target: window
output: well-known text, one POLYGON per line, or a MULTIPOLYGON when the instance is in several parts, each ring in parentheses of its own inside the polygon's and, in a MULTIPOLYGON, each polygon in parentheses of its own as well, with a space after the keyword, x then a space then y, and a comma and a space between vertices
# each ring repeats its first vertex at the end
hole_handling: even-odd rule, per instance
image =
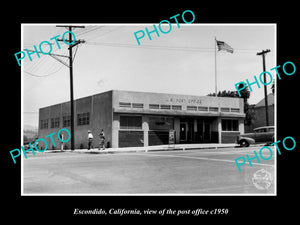
POLYGON ((222 106, 221 111, 222 112, 229 112, 231 110, 228 108, 223 108, 222 106))
POLYGON ((218 112, 218 107, 209 107, 209 111, 218 112))
POLYGON ((238 128, 238 120, 222 119, 222 131, 236 131, 240 130, 238 128))
POLYGON ((127 108, 131 108, 131 103, 123 102, 119 102, 119 107, 127 108))
POLYGON ((161 105, 160 107, 161 109, 165 109, 170 110, 171 108, 171 106, 169 105, 161 105))
POLYGON ((59 128, 59 126, 60 118, 58 117, 56 118, 51 118, 51 128, 59 128))
POLYGON ((234 112, 239 113, 240 111, 240 109, 238 108, 231 108, 231 112, 234 112))
POLYGON ((267 129, 265 128, 259 128, 261 129, 256 129, 255 132, 258 133, 263 133, 267 132, 267 129))
POLYGON ((192 111, 197 111, 197 106, 187 106, 187 110, 192 111))
POLYGON ((208 111, 208 107, 199 106, 198 109, 198 111, 208 111))
POLYGON ((182 108, 182 106, 180 105, 172 105, 172 110, 181 110, 182 108))
POLYGON ((120 129, 142 129, 142 117, 140 116, 120 116, 120 129))
POLYGON ((143 108, 144 107, 142 103, 132 103, 132 108, 143 108))
POLYGON ((274 128, 268 128, 268 132, 274 132, 274 128))
POLYGON ((48 119, 43 119, 45 120, 41 120, 40 125, 40 129, 48 129, 48 119))
POLYGON ((149 109, 159 109, 159 104, 149 104, 149 109))
POLYGON ((63 127, 67 127, 71 126, 71 119, 70 115, 66 116, 63 116, 63 127))
POLYGON ((161 117, 157 116, 155 117, 149 117, 149 130, 168 130, 173 129, 174 125, 174 119, 170 117, 161 117))
POLYGON ((89 123, 90 117, 90 113, 88 112, 84 113, 77 114, 77 124, 78 126, 83 125, 88 125, 89 123))

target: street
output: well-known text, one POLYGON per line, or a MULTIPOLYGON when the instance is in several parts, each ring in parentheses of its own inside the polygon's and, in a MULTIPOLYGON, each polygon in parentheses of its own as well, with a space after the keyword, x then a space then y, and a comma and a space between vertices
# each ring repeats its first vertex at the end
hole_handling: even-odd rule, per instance
POLYGON ((96 150, 88 152, 52 152, 38 153, 34 156, 30 154, 27 160, 23 158, 22 164, 23 168, 23 194, 52 194, 56 195, 60 194, 65 195, 81 194, 98 195, 133 195, 131 194, 156 195, 182 195, 189 194, 193 195, 228 194, 243 194, 247 195, 252 194, 275 194, 275 189, 276 179, 274 175, 274 155, 276 155, 273 148, 273 157, 269 160, 262 160, 259 164, 256 159, 252 160, 253 168, 247 163, 241 166, 241 172, 239 172, 234 160, 238 157, 249 155, 252 158, 254 149, 258 154, 260 146, 251 146, 247 148, 231 148, 209 149, 178 151, 159 151, 120 153, 102 153, 96 150), (256 172, 263 169, 273 175, 271 185, 265 189, 255 187, 253 177, 256 172))

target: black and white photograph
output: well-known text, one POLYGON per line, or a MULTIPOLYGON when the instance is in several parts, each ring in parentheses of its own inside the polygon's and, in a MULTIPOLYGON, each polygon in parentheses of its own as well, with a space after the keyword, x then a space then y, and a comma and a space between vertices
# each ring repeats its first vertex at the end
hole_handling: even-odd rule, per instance
MULTIPOLYGON (((276 76, 268 76, 264 81, 262 71, 269 71, 276 66, 276 24, 214 24, 172 23, 165 21, 158 24, 22 24, 22 50, 18 60, 22 65, 22 106, 23 144, 26 156, 22 155, 22 195, 213 195, 276 195, 276 148, 270 145, 275 141, 276 76)), ((191 22, 192 18, 187 11, 185 20, 191 22)))
POLYGON ((298 42, 296 5, 289 2, 278 3, 260 2, 198 2, 194 5, 174 2, 167 4, 148 2, 90 2, 28 2, 8 4, 4 7, 6 13, 2 13, 3 72, 2 76, 3 148, 4 200, 2 213, 5 221, 36 224, 45 222, 57 224, 114 223, 117 218, 120 222, 149 221, 187 223, 193 222, 205 224, 228 223, 272 223, 282 218, 294 219, 298 209, 293 202, 297 195, 298 152, 296 143, 298 130, 297 89, 298 42))

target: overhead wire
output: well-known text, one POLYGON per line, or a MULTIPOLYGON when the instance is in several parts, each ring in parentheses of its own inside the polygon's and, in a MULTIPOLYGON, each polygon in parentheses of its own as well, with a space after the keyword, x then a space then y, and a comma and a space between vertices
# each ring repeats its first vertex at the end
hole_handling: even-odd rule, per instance
MULTIPOLYGON (((40 57, 42 58, 38 60, 40 61, 35 61, 35 63, 30 62, 25 64, 30 66, 31 67, 24 69, 24 72, 28 75, 41 78, 42 77, 47 77, 56 73, 62 69, 63 65, 60 66, 57 70, 53 71, 52 71, 55 66, 56 62, 52 61, 50 64, 49 61, 50 57, 40 57), (43 75, 39 74, 40 69, 44 71, 43 75)), ((84 30, 78 30, 78 32, 74 32, 76 37, 83 36, 92 32, 100 29, 104 27, 105 26, 89 26, 84 30)), ((75 58, 78 48, 77 44, 76 49, 73 53, 73 60, 74 62, 75 58)), ((113 29, 100 35, 101 36, 105 35, 108 33, 115 31, 117 29, 113 29)), ((62 46, 64 45, 59 45, 61 46, 60 51, 64 52, 68 46, 64 48, 62 46)), ((52 53, 56 52, 59 48, 56 48, 56 49, 52 51, 52 53)), ((31 45, 27 43, 24 45, 28 46, 31 45)), ((98 35, 97 37, 93 37, 93 40, 94 39, 100 36, 98 35)), ((64 29, 61 26, 59 30, 64 29)), ((64 61, 65 63, 68 59, 64 61)))
MULTIPOLYGON (((62 69, 64 65, 62 63, 59 68, 56 70, 47 74, 41 75, 34 74, 25 70, 23 70, 24 72, 25 73, 29 75, 34 77, 38 77, 41 78, 50 76, 56 73, 62 69)), ((54 68, 53 66, 52 68, 54 68)))
POLYGON ((84 35, 86 35, 86 34, 99 29, 103 28, 105 26, 99 26, 95 27, 92 27, 92 28, 79 33, 80 34, 76 34, 75 33, 76 37, 84 35), (95 29, 92 29, 93 28, 95 29))
MULTIPOLYGON (((128 43, 122 43, 100 42, 91 42, 91 40, 97 39, 117 30, 123 28, 122 26, 111 29, 105 32, 97 35, 98 34, 94 32, 103 28, 106 26, 88 26, 84 29, 79 29, 75 33, 76 37, 82 37, 86 40, 85 45, 104 46, 112 47, 131 48, 145 49, 156 50, 163 50, 193 52, 213 53, 215 51, 214 48, 197 47, 189 46, 175 46, 153 45, 139 45, 128 43), (94 35, 98 36, 93 37, 94 35)), ((62 69, 63 65, 60 66, 58 70, 52 71, 55 66, 56 62, 49 63, 49 57, 44 57, 38 62, 33 64, 28 68, 24 71, 27 75, 38 77, 46 77, 54 74, 62 69), (47 72, 43 75, 37 74, 40 69, 43 69, 47 72)), ((237 53, 254 54, 258 50, 250 49, 234 49, 234 52, 237 53)), ((78 48, 78 44, 73 54, 73 61, 74 61, 78 48)), ((67 46, 63 47, 63 45, 59 45, 61 46, 61 51, 64 52, 67 48, 67 46)), ((56 52, 59 48, 57 48, 52 52, 56 52)), ((63 29, 61 26, 59 30, 63 29)))
MULTIPOLYGON (((56 73, 62 69, 63 64, 58 67, 58 70, 57 68, 58 62, 47 55, 39 54, 40 58, 30 61, 26 58, 24 62, 25 66, 24 65, 24 70, 25 74, 35 77, 47 77, 56 73), (40 70, 44 72, 41 74, 40 70)), ((55 43, 54 45, 54 49, 50 52, 52 53, 56 53, 59 49, 61 55, 64 55, 66 50, 68 46, 66 45, 60 45, 60 49, 55 43)), ((68 59, 67 57, 66 59, 62 59, 62 61, 66 63, 68 59)), ((60 27, 61 31, 62 27, 60 27)))
MULTIPOLYGON (((85 37, 85 41, 89 41, 100 38, 110 33, 123 28, 124 27, 117 27, 114 29, 108 30, 107 32, 101 33, 94 37, 93 36, 89 37, 85 37)), ((94 33, 93 35, 97 34, 98 33, 94 33)), ((104 25, 103 28, 105 27, 104 25)))
MULTIPOLYGON (((173 46, 153 45, 139 45, 124 43, 118 43, 98 42, 86 42, 87 45, 105 46, 116 47, 135 48, 143 49, 160 50, 166 50, 181 51, 200 52, 211 52, 213 53, 215 51, 214 48, 197 47, 177 46, 173 46)), ((234 52, 237 53, 256 53, 257 50, 251 49, 234 49, 234 52)))

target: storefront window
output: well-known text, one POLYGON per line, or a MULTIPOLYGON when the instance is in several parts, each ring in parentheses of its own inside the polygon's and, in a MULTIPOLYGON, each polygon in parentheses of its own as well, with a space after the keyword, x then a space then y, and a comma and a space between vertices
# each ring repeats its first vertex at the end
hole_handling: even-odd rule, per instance
POLYGON ((240 130, 238 128, 238 120, 224 119, 222 119, 222 131, 236 131, 240 130))
POLYGON ((123 129, 142 129, 142 117, 140 116, 120 116, 120 128, 123 129))
POLYGON ((149 129, 152 130, 169 130, 174 128, 174 119, 169 117, 150 117, 149 120, 149 129))

